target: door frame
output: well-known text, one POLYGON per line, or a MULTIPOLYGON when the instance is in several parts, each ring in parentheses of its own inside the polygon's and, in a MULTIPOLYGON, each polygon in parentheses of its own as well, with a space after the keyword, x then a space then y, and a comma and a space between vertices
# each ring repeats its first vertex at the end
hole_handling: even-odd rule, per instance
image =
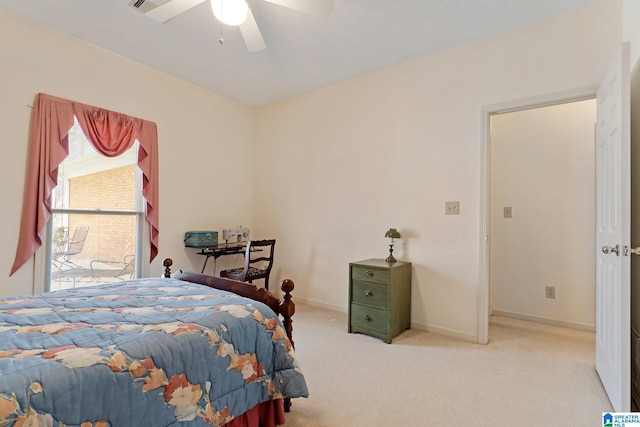
POLYGON ((481 110, 481 126, 480 189, 480 234, 479 238, 480 250, 480 287, 478 295, 478 323, 477 340, 478 344, 488 344, 490 308, 490 279, 489 275, 490 265, 491 179, 491 134, 490 123, 492 115, 519 111, 591 99, 595 98, 599 86, 595 85, 571 90, 484 106, 481 110))

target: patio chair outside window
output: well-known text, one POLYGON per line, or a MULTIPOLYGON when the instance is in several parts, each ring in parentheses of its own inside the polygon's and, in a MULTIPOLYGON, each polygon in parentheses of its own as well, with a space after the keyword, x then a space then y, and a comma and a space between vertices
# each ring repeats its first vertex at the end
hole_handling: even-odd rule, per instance
POLYGON ((135 275, 135 255, 126 255, 122 261, 96 260, 92 260, 90 265, 92 279, 98 279, 111 277, 120 280, 133 279, 135 275))
POLYGON ((76 268, 82 268, 81 266, 72 262, 69 258, 82 252, 89 229, 88 227, 80 226, 75 228, 75 230, 71 238, 54 247, 53 259, 52 264, 60 271, 63 267, 76 268))

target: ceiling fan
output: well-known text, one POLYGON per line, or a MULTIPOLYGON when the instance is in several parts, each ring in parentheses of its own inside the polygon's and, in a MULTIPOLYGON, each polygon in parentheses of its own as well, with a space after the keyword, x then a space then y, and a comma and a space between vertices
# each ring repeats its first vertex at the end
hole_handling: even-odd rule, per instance
MULTIPOLYGON (((266 45, 251 10, 245 0, 209 0, 216 18, 221 22, 228 25, 238 26, 249 51, 254 52, 266 49, 266 45)), ((151 19, 163 23, 207 0, 131 0, 129 6, 138 9, 151 19)), ((271 3, 297 11, 328 18, 333 10, 333 0, 263 0, 271 3)))

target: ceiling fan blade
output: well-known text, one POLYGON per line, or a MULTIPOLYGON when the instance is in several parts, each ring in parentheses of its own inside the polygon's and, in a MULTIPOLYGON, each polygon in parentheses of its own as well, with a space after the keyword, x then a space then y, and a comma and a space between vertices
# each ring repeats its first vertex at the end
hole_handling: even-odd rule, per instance
POLYGON ((333 0, 264 0, 293 10, 313 15, 316 15, 327 18, 331 15, 334 4, 333 0))
POLYGON ((244 23, 239 25, 240 30, 248 50, 251 52, 255 52, 267 49, 266 48, 266 45, 253 15, 250 9, 249 10, 246 19, 244 23))
POLYGON ((172 18, 201 3, 206 0, 169 0, 169 1, 146 12, 147 17, 159 22, 166 22, 172 18))

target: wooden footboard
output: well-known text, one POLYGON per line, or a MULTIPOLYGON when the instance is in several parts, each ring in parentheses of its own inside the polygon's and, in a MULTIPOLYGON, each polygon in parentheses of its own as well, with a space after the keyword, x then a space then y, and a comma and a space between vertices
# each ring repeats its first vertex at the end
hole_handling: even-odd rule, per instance
MULTIPOLYGON (((295 312, 295 305, 292 299, 291 293, 294 288, 294 282, 288 279, 282 280, 281 289, 284 293, 283 302, 264 288, 258 288, 252 284, 219 277, 210 276, 194 272, 182 271, 172 276, 171 267, 173 263, 172 259, 168 258, 163 261, 164 271, 164 277, 172 277, 177 279, 208 286, 213 288, 232 292, 238 295, 257 301, 261 302, 270 307, 274 312, 282 317, 285 330, 289 339, 295 348, 292 336, 293 331, 292 322, 292 317, 295 312)), ((284 406, 287 413, 291 405, 290 399, 285 399, 284 406)))

